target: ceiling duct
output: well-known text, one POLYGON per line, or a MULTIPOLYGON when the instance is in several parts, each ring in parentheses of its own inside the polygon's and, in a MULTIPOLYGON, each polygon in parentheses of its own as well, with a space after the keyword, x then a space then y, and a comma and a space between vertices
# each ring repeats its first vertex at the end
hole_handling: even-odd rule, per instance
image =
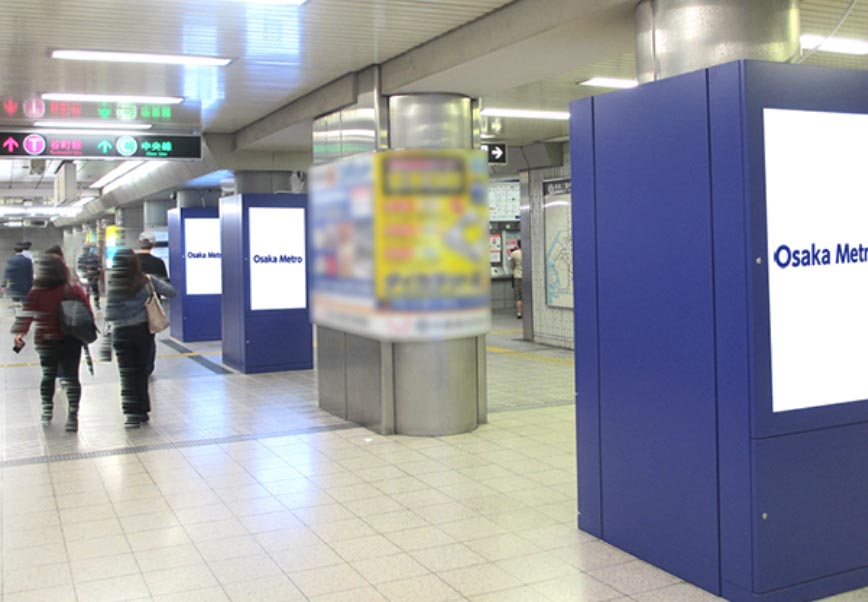
POLYGON ((62 162, 55 175, 54 182, 54 204, 61 205, 69 202, 78 199, 77 173, 75 163, 68 161, 62 162))

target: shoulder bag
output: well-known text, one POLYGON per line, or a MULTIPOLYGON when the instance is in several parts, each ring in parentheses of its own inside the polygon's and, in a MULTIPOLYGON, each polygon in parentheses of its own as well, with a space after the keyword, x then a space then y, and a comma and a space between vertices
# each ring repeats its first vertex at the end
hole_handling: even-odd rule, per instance
POLYGON ((149 290, 149 294, 145 301, 145 307, 147 315, 150 333, 155 334, 161 332, 169 326, 169 320, 154 287, 150 276, 147 276, 147 285, 149 290))
POLYGON ((93 314, 82 300, 70 296, 69 286, 66 286, 64 296, 59 305, 58 312, 58 321, 61 332, 78 340, 85 345, 93 343, 97 338, 98 331, 95 323, 93 314))

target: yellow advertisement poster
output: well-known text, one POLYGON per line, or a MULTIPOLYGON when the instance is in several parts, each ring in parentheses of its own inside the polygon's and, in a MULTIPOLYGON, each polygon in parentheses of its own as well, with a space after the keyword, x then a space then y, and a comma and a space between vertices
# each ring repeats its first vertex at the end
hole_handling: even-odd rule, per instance
POLYGON ((422 311, 467 310, 488 307, 490 303, 487 178, 486 158, 480 151, 458 150, 402 150, 375 154, 375 202, 374 237, 377 242, 375 254, 375 294, 380 308, 400 311, 422 311))

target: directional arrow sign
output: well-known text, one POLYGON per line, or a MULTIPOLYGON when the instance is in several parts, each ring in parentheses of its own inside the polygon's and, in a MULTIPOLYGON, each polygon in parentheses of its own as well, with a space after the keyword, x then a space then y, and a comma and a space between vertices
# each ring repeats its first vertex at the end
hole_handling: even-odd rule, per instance
POLYGON ((13 115, 17 111, 19 104, 16 100, 9 98, 3 104, 4 109, 8 115, 13 115))
POLYGON ((8 151, 6 152, 12 153, 15 149, 19 147, 20 145, 16 139, 9 137, 3 142, 2 147, 8 151))
POLYGON ((113 146, 108 140, 104 139, 98 143, 97 147, 103 154, 107 154, 111 150, 113 146))
POLYGON ((98 113, 100 117, 106 119, 110 117, 112 112, 111 107, 104 103, 98 107, 98 113))
POLYGON ((496 144, 488 143, 490 144, 484 145, 484 149, 487 150, 489 164, 507 164, 507 145, 502 143, 496 144))

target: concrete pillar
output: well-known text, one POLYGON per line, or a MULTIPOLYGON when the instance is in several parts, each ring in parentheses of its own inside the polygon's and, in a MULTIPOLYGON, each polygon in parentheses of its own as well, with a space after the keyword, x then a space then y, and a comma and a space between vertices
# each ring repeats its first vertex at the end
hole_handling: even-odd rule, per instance
POLYGON ((145 201, 143 205, 144 219, 144 228, 147 230, 160 229, 166 229, 168 226, 168 212, 173 206, 172 200, 167 199, 165 200, 157 200, 145 201))
POLYGON ((736 60, 745 59, 785 62, 798 55, 800 48, 800 25, 799 0, 642 0, 635 9, 637 60, 637 75, 640 82, 652 81, 736 60))
POLYGON ((174 197, 177 203, 177 208, 204 207, 219 207, 220 189, 180 189, 174 193, 174 197))
POLYGON ((236 194, 263 194, 286 193, 300 193, 305 191, 305 179, 303 173, 290 171, 238 171, 234 173, 235 185, 236 194))

